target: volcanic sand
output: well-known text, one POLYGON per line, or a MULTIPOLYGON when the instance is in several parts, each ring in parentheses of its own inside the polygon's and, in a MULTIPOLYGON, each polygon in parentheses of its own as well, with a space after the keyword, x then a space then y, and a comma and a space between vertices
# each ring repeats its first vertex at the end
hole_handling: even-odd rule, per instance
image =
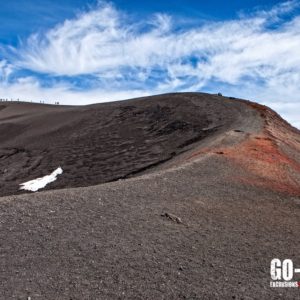
POLYGON ((0 120, 0 168, 2 172, 0 182, 0 219, 0 299, 138 299, 299 299, 299 289, 270 288, 270 262, 272 258, 292 259, 296 268, 300 266, 299 212, 300 202, 300 133, 271 110, 255 103, 208 94, 185 93, 163 95, 118 102, 79 107, 59 106, 25 103, 1 103, 0 120), (60 165, 65 172, 47 187, 48 191, 22 194, 18 189, 20 183, 49 174, 60 165))

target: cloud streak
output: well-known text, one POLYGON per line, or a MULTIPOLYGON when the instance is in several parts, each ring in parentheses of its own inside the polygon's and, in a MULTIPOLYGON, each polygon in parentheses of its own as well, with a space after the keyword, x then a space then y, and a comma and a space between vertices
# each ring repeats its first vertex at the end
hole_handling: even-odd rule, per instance
POLYGON ((0 62, 1 93, 26 90, 31 84, 36 94, 60 95, 71 101, 82 103, 100 101, 104 94, 110 100, 119 95, 127 97, 174 91, 196 91, 201 90, 214 92, 220 90, 225 93, 262 102, 274 108, 295 125, 300 126, 294 111, 300 111, 300 63, 300 17, 297 13, 300 1, 287 1, 268 11, 257 11, 249 15, 241 15, 238 19, 221 22, 211 22, 196 26, 186 26, 180 21, 180 27, 172 16, 164 14, 156 14, 143 21, 133 19, 127 14, 115 8, 112 4, 101 2, 95 9, 81 13, 74 18, 56 26, 47 32, 34 34, 0 62), (32 72, 29 78, 18 78, 8 84, 9 79, 14 69, 32 72), (44 86, 45 82, 39 77, 41 73, 53 78, 53 86, 44 86), (82 78, 89 77, 90 84, 84 88, 80 84, 82 78), (77 100, 92 97, 90 101, 77 100), (74 78, 79 78, 78 83, 74 83, 74 78))

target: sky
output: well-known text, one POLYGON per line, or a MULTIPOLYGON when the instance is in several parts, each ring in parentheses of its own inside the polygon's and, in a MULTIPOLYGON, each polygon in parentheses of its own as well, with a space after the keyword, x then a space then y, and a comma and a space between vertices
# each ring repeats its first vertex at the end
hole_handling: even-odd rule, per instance
POLYGON ((267 105, 278 112, 293 125, 300 128, 300 0, 282 1, 259 1, 253 0, 235 1, 194 1, 190 0, 156 1, 117 0, 113 1, 53 0, 13 0, 0 2, 0 98, 51 103, 58 101, 62 104, 74 104, 78 105, 125 99, 142 96, 172 92, 201 92, 216 93, 220 92, 224 95, 247 99, 267 105))

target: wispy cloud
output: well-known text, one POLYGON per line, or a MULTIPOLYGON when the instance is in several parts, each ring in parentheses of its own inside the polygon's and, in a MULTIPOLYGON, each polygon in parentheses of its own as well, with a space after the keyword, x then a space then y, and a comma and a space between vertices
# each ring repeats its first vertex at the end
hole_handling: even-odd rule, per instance
POLYGON ((251 14, 241 15, 235 20, 205 23, 198 26, 184 26, 182 19, 179 26, 172 16, 164 14, 157 14, 145 20, 135 20, 109 3, 102 2, 92 10, 84 12, 42 34, 37 32, 10 53, 0 64, 0 76, 2 80, 0 87, 0 93, 18 94, 21 98, 24 93, 30 97, 33 93, 37 97, 51 95, 70 102, 81 103, 100 101, 104 98, 110 100, 116 97, 127 98, 134 96, 172 91, 195 91, 199 90, 212 91, 221 90, 239 97, 244 97, 262 102, 274 108, 295 125, 299 126, 295 109, 300 110, 300 15, 296 14, 300 1, 288 1, 274 7, 268 11, 257 11, 251 14), (14 69, 31 71, 30 77, 26 79, 16 76, 7 84, 8 78, 14 69), (53 78, 53 85, 46 84, 39 74, 45 74, 53 78), (80 87, 81 80, 76 80, 88 76, 90 84, 80 87))
POLYGON ((0 60, 0 81, 2 84, 6 84, 10 75, 12 74, 13 70, 14 69, 12 65, 6 62, 8 61, 4 60, 0 60))

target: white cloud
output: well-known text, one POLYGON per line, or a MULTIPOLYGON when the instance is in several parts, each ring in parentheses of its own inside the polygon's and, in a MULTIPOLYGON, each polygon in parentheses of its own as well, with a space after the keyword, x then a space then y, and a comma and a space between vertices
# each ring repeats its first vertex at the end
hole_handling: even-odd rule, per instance
POLYGON ((95 89, 80 91, 72 89, 74 88, 69 84, 59 84, 49 87, 42 87, 38 79, 31 77, 19 78, 16 82, 8 85, 0 85, 0 95, 5 95, 0 97, 1 98, 26 101, 38 102, 43 101, 49 104, 53 104, 58 101, 60 104, 73 105, 82 105, 94 103, 105 102, 127 99, 155 94, 154 92, 149 90, 127 89, 118 90, 110 89, 95 89))
MULTIPOLYGON (((37 79, 30 78, 28 82, 14 82, 8 86, 0 85, 0 93, 27 95, 31 97, 45 97, 49 95, 62 99, 67 103, 74 101, 78 103, 99 102, 104 98, 111 99, 120 98, 171 91, 188 91, 204 89, 212 85, 217 89, 218 85, 223 87, 228 93, 262 102, 276 109, 295 125, 299 125, 295 111, 300 111, 300 26, 300 16, 282 18, 282 14, 290 13, 299 5, 299 1, 289 1, 278 5, 268 11, 261 11, 248 15, 244 15, 234 20, 219 22, 212 22, 199 26, 176 28, 176 19, 164 14, 157 14, 146 20, 132 20, 129 16, 118 10, 111 4, 101 3, 96 9, 82 13, 72 20, 68 20, 45 33, 33 35, 16 50, 12 59, 15 66, 35 72, 49 74, 55 77, 65 76, 69 78, 85 75, 94 76, 102 87, 83 91, 74 90, 70 83, 57 84, 51 87, 43 88, 37 79), (155 78, 156 70, 160 75, 155 78)), ((10 73, 6 61, 0 67, 0 76, 7 79, 10 73)))
POLYGON ((12 65, 6 62, 8 61, 4 60, 0 60, 0 82, 2 82, 2 84, 6 84, 10 75, 13 71, 14 69, 12 65))

